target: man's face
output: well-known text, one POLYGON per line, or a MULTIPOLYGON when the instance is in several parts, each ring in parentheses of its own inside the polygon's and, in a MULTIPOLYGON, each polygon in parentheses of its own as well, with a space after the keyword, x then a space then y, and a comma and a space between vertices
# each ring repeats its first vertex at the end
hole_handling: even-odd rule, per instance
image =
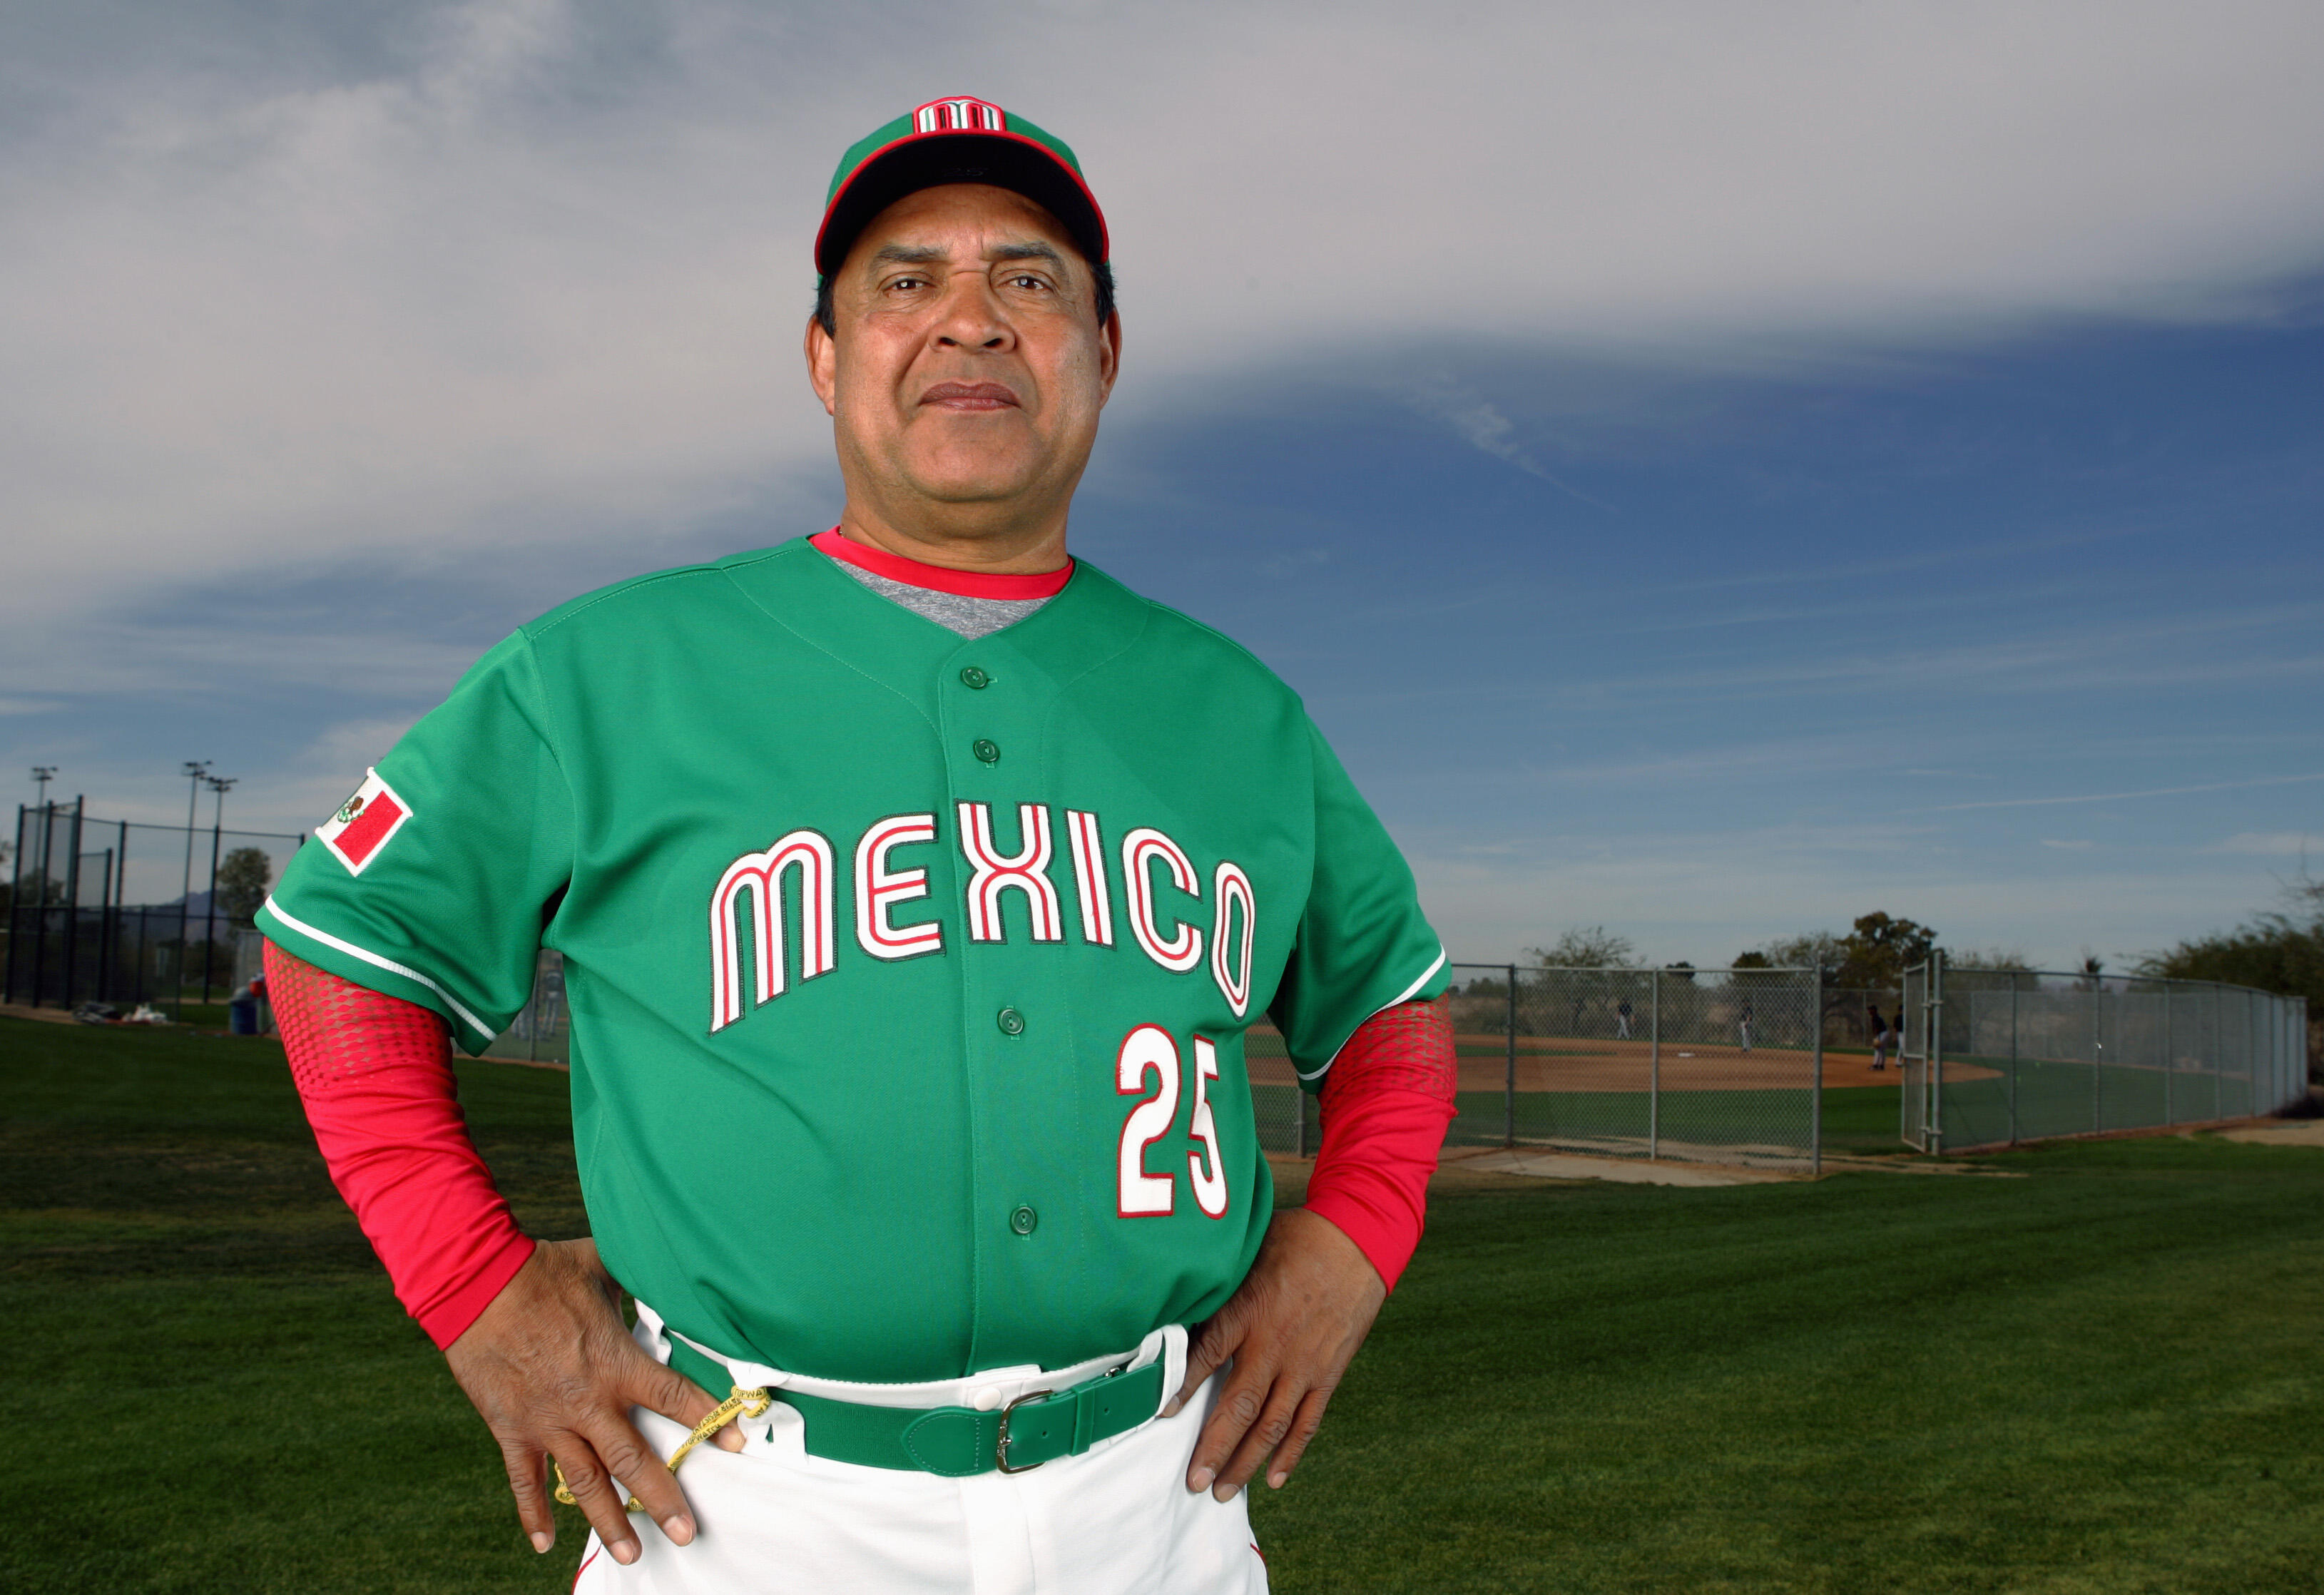
POLYGON ((1086 462, 1117 368, 1119 323, 1096 321, 1093 272, 1062 226, 1041 207, 1007 189, 962 183, 919 190, 885 209, 863 230, 833 279, 835 338, 811 323, 807 344, 812 382, 832 417, 851 497, 863 493, 897 523, 940 505, 1038 512, 1068 499, 1086 462))

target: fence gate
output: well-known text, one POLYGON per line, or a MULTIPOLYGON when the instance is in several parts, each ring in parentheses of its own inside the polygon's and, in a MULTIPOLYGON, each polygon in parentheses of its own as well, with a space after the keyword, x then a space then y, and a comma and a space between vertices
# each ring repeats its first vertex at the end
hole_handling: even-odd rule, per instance
POLYGON ((1934 958, 1904 972, 1899 1019, 1898 1064, 1903 1074, 1900 1105, 1900 1139, 1916 1149, 1934 1152, 1942 1146, 1941 1098, 1941 1070, 1939 1016, 1941 1003, 1942 965, 1934 958))

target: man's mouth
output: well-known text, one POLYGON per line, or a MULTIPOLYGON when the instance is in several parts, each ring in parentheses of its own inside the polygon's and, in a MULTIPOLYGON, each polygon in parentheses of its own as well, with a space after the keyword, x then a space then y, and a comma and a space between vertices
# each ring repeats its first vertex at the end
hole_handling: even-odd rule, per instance
POLYGON ((1017 396, 1007 386, 995 383, 948 383, 935 384, 921 396, 920 404, 958 411, 987 411, 1019 407, 1017 396))

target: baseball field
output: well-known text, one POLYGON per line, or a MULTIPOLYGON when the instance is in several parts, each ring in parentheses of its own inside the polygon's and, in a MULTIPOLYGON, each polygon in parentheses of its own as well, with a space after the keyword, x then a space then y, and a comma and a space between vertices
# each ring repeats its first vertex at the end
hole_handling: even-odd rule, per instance
MULTIPOLYGON (((1255 1504, 1278 1591, 2246 1591, 2324 1589, 2324 1148, 2243 1145, 2209 1135, 2062 1145, 1969 1161, 1950 1174, 1857 1173, 1809 1182, 1686 1190, 1450 1173, 1434 1203, 1430 1236, 1335 1402, 1324 1435, 1288 1489, 1255 1504)), ((570 1579, 578 1520, 549 1558, 529 1554, 505 1500, 494 1450, 383 1277, 325 1178, 272 1042, 99 1029, 1 1019, 0 1301, 9 1327, 3 1479, 13 1514, 0 1590, 561 1591, 570 1579)), ((580 1228, 560 1073, 471 1063, 461 1087, 478 1139, 530 1229, 558 1236, 580 1228)), ((1894 1092, 1859 1085, 1868 1124, 1894 1092)))

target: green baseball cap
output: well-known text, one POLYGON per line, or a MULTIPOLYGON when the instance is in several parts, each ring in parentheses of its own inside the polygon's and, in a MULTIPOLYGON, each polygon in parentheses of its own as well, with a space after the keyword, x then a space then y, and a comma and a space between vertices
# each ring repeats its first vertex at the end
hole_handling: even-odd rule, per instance
POLYGON ((991 184, 1019 192, 1047 208, 1064 226, 1093 266, 1107 262, 1110 247, 1106 225, 1070 147, 1026 119, 982 99, 957 97, 927 102, 848 148, 835 174, 814 252, 818 272, 826 278, 840 265, 862 228, 887 206, 920 189, 956 182, 991 184))

